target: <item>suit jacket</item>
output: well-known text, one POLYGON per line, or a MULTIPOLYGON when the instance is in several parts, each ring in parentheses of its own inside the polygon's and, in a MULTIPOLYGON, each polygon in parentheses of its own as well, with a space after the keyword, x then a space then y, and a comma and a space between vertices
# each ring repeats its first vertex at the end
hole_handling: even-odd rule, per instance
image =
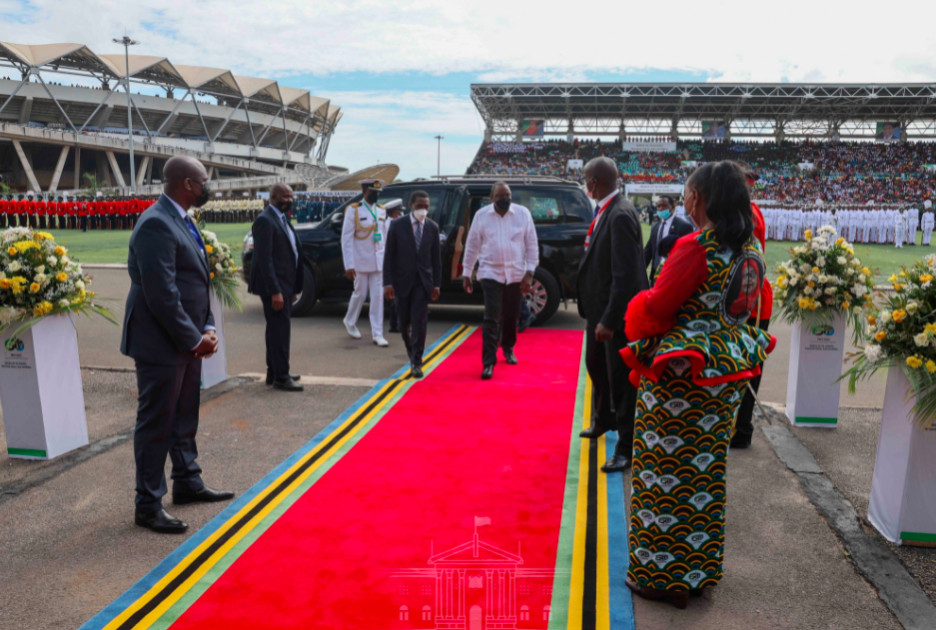
POLYGON ((403 296, 408 295, 417 284, 421 283, 428 295, 432 289, 441 286, 441 268, 440 233, 438 224, 429 218, 425 219, 420 247, 417 253, 415 238, 410 215, 404 215, 392 221, 388 230, 384 254, 383 271, 384 286, 393 286, 395 292, 403 296))
POLYGON ((593 327, 600 323, 614 331, 623 331, 626 308, 631 299, 640 291, 648 288, 646 267, 643 263, 643 245, 641 228, 635 206, 619 193, 604 211, 593 231, 590 243, 580 263, 577 279, 577 302, 579 314, 587 320, 589 327, 593 327))
POLYGON ((664 222, 660 221, 654 224, 651 230, 651 234, 644 249, 644 258, 645 266, 651 266, 650 276, 651 280, 655 276, 656 272, 664 257, 668 256, 670 251, 677 240, 683 236, 692 233, 695 229, 690 221, 677 216, 673 218, 668 235, 660 241, 658 237, 664 222))
POLYGON ((304 267, 301 248, 298 236, 290 223, 288 230, 292 231, 298 251, 298 261, 292 248, 286 226, 269 204, 253 223, 252 230, 254 245, 248 291, 253 294, 267 297, 281 293, 285 296, 291 296, 302 292, 304 267))
POLYGON ((159 200, 142 214, 132 233, 129 244, 128 269, 132 284, 126 302, 120 352, 142 362, 168 365, 182 363, 192 358, 192 351, 200 342, 205 328, 215 326, 210 308, 209 285, 210 273, 206 254, 169 198, 162 194, 159 200))

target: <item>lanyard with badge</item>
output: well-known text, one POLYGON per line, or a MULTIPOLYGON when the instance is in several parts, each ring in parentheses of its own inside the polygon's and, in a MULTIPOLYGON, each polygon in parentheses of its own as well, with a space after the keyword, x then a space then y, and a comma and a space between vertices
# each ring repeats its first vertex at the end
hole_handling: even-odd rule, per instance
POLYGON ((382 239, 382 235, 378 229, 378 216, 376 212, 368 205, 366 201, 362 201, 362 204, 367 210, 372 217, 374 222, 373 231, 374 229, 373 240, 375 243, 379 243, 382 239))

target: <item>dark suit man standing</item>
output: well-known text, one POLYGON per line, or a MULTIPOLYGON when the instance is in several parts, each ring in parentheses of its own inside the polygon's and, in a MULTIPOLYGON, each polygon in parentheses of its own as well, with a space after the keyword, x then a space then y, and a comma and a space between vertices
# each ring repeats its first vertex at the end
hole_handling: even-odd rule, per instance
POLYGON ((695 229, 691 222, 681 217, 675 216, 675 200, 670 195, 663 195, 658 200, 656 205, 657 211, 656 215, 660 220, 653 225, 650 236, 644 250, 644 257, 645 267, 650 265, 650 285, 654 282, 656 274, 663 261, 668 255, 676 241, 683 236, 692 233, 695 229))
POLYGON ((598 201, 595 217, 586 238, 586 250, 581 261, 577 278, 578 307, 580 316, 586 319, 586 366, 593 383, 593 405, 592 426, 581 433, 581 437, 596 438, 609 430, 618 430, 619 437, 615 453, 602 467, 603 472, 621 471, 629 467, 632 450, 637 391, 627 380, 627 370, 618 352, 628 343, 624 333, 624 316, 629 301, 640 291, 649 287, 643 260, 643 245, 639 218, 633 204, 625 198, 617 188, 618 170, 615 162, 602 156, 589 161, 584 170, 586 187, 590 197, 598 201))
POLYGON ((394 220, 390 225, 384 252, 383 275, 384 290, 386 298, 395 302, 402 335, 411 363, 410 377, 422 379, 422 360, 425 343, 429 301, 439 300, 441 280, 441 257, 438 225, 428 217, 430 201, 428 193, 420 190, 412 193, 410 200, 411 214, 394 220))
POLYGON ((298 237, 289 220, 289 216, 293 203, 293 191, 287 184, 275 184, 270 190, 270 203, 252 224, 254 247, 250 279, 248 291, 261 297, 266 321, 266 345, 267 383, 283 391, 302 391, 303 387, 296 382, 300 376, 289 374, 289 360, 292 304, 297 300, 303 285, 303 266, 298 237))
POLYGON ((131 280, 125 311, 121 352, 135 359, 138 387, 138 410, 134 438, 136 469, 136 524, 160 533, 182 533, 188 528, 185 523, 169 515, 162 507, 161 498, 167 491, 164 469, 167 454, 172 460, 173 500, 175 504, 222 501, 233 498, 234 492, 215 491, 205 486, 196 459, 198 454, 195 439, 199 419, 201 360, 215 353, 218 342, 209 303, 209 269, 206 251, 198 229, 186 212, 191 206, 199 207, 208 200, 207 173, 203 165, 192 157, 174 157, 167 162, 163 173, 164 193, 142 216, 133 231, 129 245, 128 270, 131 280))

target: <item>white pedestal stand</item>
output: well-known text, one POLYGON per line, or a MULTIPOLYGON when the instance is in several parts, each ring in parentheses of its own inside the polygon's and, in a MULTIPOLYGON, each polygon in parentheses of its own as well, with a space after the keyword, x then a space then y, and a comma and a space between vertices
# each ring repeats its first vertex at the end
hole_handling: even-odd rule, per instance
POLYGON ((71 314, 61 314, 44 318, 14 341, 10 341, 12 330, 3 335, 0 359, 0 398, 9 457, 29 459, 50 459, 88 444, 88 436, 76 331, 71 314))
POLYGON ((210 306, 215 322, 219 343, 217 352, 211 357, 202 361, 202 373, 201 388, 206 389, 227 379, 226 360, 226 351, 224 331, 224 317, 222 304, 213 288, 210 293, 210 306))
POLYGON ((911 390, 901 367, 892 367, 888 373, 879 439, 874 469, 869 509, 869 521, 889 541, 900 544, 936 546, 936 427, 925 431, 913 422, 912 409, 915 399, 906 397, 911 390))
POLYGON ((836 428, 838 421, 838 415, 840 384, 835 381, 842 375, 846 330, 845 318, 838 312, 831 321, 816 318, 804 320, 793 325, 790 352, 786 406, 786 415, 794 426, 836 428))

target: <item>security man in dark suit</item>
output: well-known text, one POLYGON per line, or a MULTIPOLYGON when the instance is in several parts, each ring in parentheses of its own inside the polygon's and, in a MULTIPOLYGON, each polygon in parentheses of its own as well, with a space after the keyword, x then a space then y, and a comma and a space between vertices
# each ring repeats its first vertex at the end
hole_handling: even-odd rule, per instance
POLYGON ((250 279, 248 290, 261 298, 266 322, 266 342, 267 384, 284 391, 300 392, 304 388, 297 383, 299 376, 290 374, 289 365, 291 322, 292 307, 303 287, 303 265, 299 239, 289 219, 294 197, 292 188, 285 184, 275 184, 270 190, 270 203, 251 225, 254 245, 250 279))
POLYGON ((209 301, 210 272, 207 255, 199 230, 187 213, 190 207, 199 207, 208 200, 207 173, 203 165, 192 157, 174 157, 167 162, 163 172, 164 194, 143 215, 133 231, 129 244, 128 271, 132 281, 125 309, 121 352, 135 359, 138 388, 138 408, 134 439, 136 470, 136 524, 160 533, 182 533, 188 528, 185 523, 171 516, 162 508, 161 499, 167 490, 164 468, 167 454, 172 460, 173 504, 230 500, 235 493, 213 490, 205 486, 196 459, 198 454, 195 439, 198 426, 202 359, 215 353, 218 343, 209 301))
POLYGON ((674 215, 675 207, 675 200, 670 195, 662 195, 657 201, 656 206, 657 210, 656 215, 660 220, 653 225, 650 236, 644 250, 644 257, 645 267, 650 266, 650 282, 652 286, 660 266, 678 239, 696 230, 690 221, 674 215))
POLYGON ((618 189, 618 170, 614 161, 604 156, 588 161, 583 172, 588 195, 598 202, 595 217, 586 236, 586 249, 580 264, 577 279, 578 308, 580 316, 586 319, 586 366, 593 384, 592 426, 580 433, 581 437, 596 438, 609 430, 617 430, 619 439, 614 454, 602 467, 603 472, 621 471, 629 466, 632 451, 637 392, 627 378, 627 370, 618 352, 628 343, 624 333, 624 315, 629 302, 639 291, 649 288, 643 258, 642 234, 637 211, 618 189))
POLYGON ((411 214, 395 219, 390 225, 385 246, 383 268, 383 284, 386 298, 395 301, 403 340, 410 359, 411 367, 410 376, 417 379, 423 377, 422 361, 427 329, 428 303, 439 299, 441 282, 440 226, 428 217, 430 198, 425 191, 417 190, 412 193, 410 200, 411 214))

